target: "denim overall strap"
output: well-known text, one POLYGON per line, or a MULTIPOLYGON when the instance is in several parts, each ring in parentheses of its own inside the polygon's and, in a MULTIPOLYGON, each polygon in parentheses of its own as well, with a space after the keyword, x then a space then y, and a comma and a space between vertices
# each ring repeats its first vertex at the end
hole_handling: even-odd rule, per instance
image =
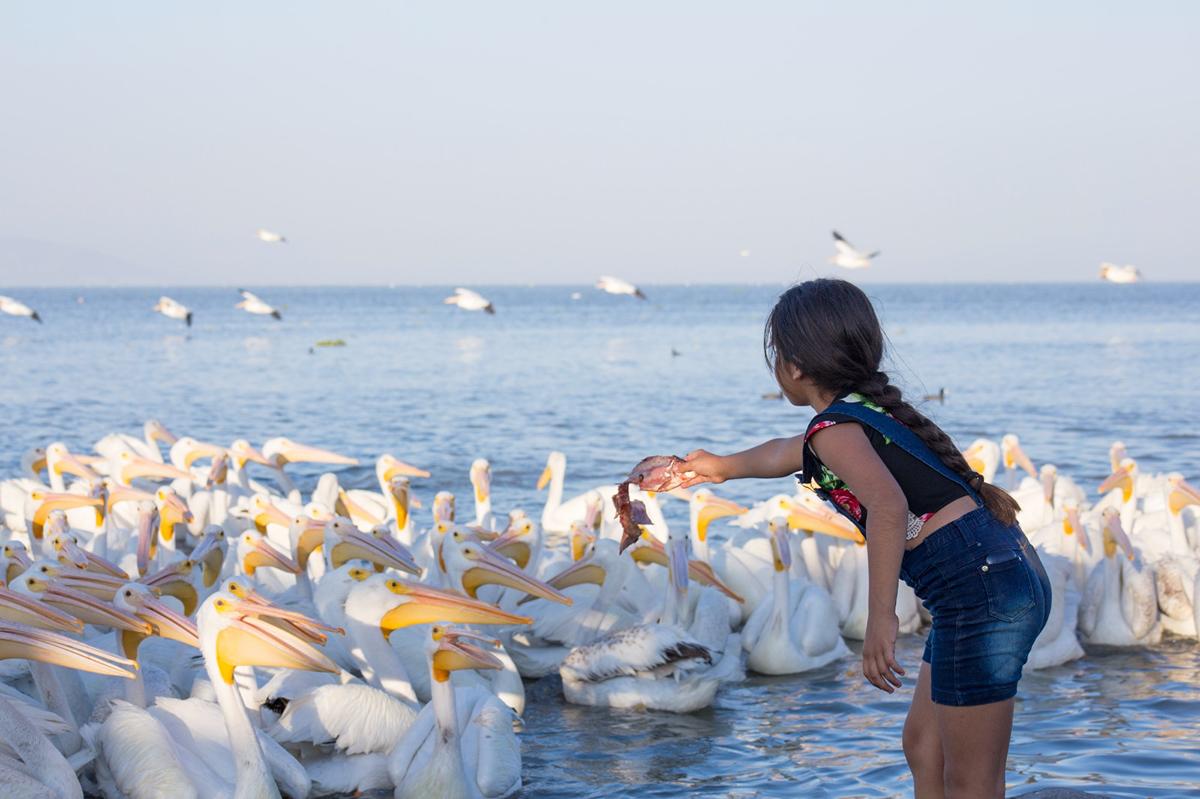
POLYGON ((888 415, 871 409, 860 403, 839 400, 827 407, 821 414, 832 413, 846 416, 877 431, 910 455, 919 460, 931 469, 960 487, 980 506, 984 504, 978 494, 965 479, 945 465, 923 440, 905 425, 888 415))

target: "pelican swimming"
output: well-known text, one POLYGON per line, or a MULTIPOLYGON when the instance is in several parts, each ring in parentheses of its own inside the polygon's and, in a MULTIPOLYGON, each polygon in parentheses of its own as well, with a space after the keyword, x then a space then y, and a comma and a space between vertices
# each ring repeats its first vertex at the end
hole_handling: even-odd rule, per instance
POLYGON ((835 230, 832 233, 835 247, 835 254, 828 259, 830 263, 848 269, 857 269, 869 267, 873 259, 880 255, 880 250, 868 253, 855 248, 835 230))
POLYGON ((282 320, 281 314, 277 309, 266 302, 250 291, 243 289, 238 289, 239 294, 243 297, 242 302, 237 303, 234 307, 255 315, 268 315, 277 320, 282 320))
POLYGON ((273 621, 292 615, 262 603, 245 602, 226 592, 218 590, 199 607, 196 623, 201 652, 215 704, 196 697, 187 700, 161 699, 146 710, 127 703, 118 703, 96 734, 98 756, 105 766, 100 783, 105 796, 137 798, 167 795, 229 795, 280 799, 279 781, 290 795, 307 795, 310 782, 302 766, 264 734, 256 730, 235 684, 234 671, 240 667, 261 667, 336 672, 338 667, 309 643, 273 621))
POLYGON ((1101 534, 1104 550, 1103 557, 1088 577, 1079 614, 1079 627, 1087 642, 1119 646, 1132 646, 1158 643, 1162 634, 1154 576, 1141 562, 1122 526, 1120 514, 1115 508, 1105 508, 1101 517, 1101 534))
POLYGON ((721 682, 740 679, 742 675, 740 637, 735 633, 728 634, 720 655, 695 639, 680 625, 687 622, 688 567, 686 552, 686 539, 672 539, 666 549, 668 574, 662 615, 657 623, 643 624, 606 635, 590 644, 574 648, 563 661, 559 669, 565 697, 569 703, 624 708, 640 707, 684 713, 693 712, 711 704, 721 682))
POLYGON ((1083 657, 1084 652, 1079 642, 1076 630, 1081 596, 1073 584, 1074 576, 1073 566, 1066 557, 1039 551, 1039 557, 1044 567, 1051 586, 1051 602, 1050 613, 1045 626, 1035 641, 1025 665, 1025 670, 1035 670, 1059 665, 1083 657))
POLYGON ((470 311, 483 311, 490 315, 495 315, 495 308, 492 302, 475 291, 460 287, 454 289, 454 294, 442 301, 446 304, 457 305, 460 309, 470 311))
POLYGON ((747 653, 747 665, 754 671, 765 674, 793 674, 822 667, 851 654, 841 636, 832 599, 824 589, 804 579, 797 579, 791 575, 792 550, 787 525, 779 520, 773 520, 768 524, 773 560, 772 594, 751 614, 742 631, 742 644, 747 653))
POLYGON ((610 294, 634 296, 641 299, 646 299, 646 295, 642 292, 640 288, 629 282, 619 278, 610 276, 603 276, 598 279, 595 287, 610 294))
POLYGON ((38 313, 26 305, 11 297, 0 295, 0 312, 9 315, 29 318, 41 324, 42 320, 38 313))
POLYGON ((165 295, 160 297, 156 304, 153 306, 152 310, 168 318, 177 320, 184 321, 187 327, 191 327, 193 320, 193 312, 188 307, 177 301, 165 295))

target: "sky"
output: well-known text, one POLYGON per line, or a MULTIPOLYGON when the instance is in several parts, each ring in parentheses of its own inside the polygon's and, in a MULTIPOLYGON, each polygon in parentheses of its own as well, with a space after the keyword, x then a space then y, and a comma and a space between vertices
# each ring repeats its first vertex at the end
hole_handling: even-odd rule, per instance
POLYGON ((1185 2, 928 3, 682 2, 59 2, 49 0, 0 6, 0 285, 585 284, 606 273, 645 283, 780 282, 833 272, 831 229, 881 256, 855 279, 884 282, 1096 280, 1100 261, 1137 264, 1149 281, 1200 278, 1193 234, 1200 208, 1200 4, 1185 2), (265 245, 253 235, 259 226, 283 233, 288 244, 265 245))

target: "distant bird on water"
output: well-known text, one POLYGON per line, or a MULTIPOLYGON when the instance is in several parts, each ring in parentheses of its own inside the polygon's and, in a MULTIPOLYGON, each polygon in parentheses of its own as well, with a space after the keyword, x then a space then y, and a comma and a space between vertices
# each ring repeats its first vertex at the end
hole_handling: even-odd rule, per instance
POLYGON ((0 312, 10 315, 27 317, 41 324, 42 320, 37 312, 15 299, 6 296, 0 295, 0 312))
POLYGON ((243 297, 243 301, 235 305, 235 308, 239 308, 244 310, 249 313, 259 315, 269 315, 273 317, 277 320, 281 320, 281 315, 279 311, 251 292, 243 289, 239 289, 239 293, 243 297))
POLYGON ((601 276, 595 285, 597 288, 614 295, 630 295, 635 296, 641 299, 646 299, 645 294, 636 286, 622 279, 610 276, 601 276))
POLYGON ((495 315, 495 308, 491 301, 474 291, 466 288, 459 287, 455 289, 454 295, 446 298, 443 303, 457 305, 461 310, 476 311, 481 310, 489 314, 495 315))
POLYGON ((153 308, 153 310, 168 318, 184 321, 189 328, 192 325, 193 315, 192 311, 181 303, 167 296, 161 296, 153 308))
POLYGON ((836 253, 829 259, 830 263, 849 269, 865 268, 871 265, 871 260, 880 255, 880 251, 865 253, 855 248, 835 230, 832 233, 835 245, 836 253))
POLYGON ((1119 266, 1105 262, 1100 265, 1100 278, 1108 282, 1120 284, 1127 284, 1139 282, 1141 278, 1141 274, 1137 267, 1131 265, 1119 266))
POLYGON ((268 243, 286 243, 286 238, 282 235, 269 230, 260 228, 256 232, 257 237, 262 241, 268 243))

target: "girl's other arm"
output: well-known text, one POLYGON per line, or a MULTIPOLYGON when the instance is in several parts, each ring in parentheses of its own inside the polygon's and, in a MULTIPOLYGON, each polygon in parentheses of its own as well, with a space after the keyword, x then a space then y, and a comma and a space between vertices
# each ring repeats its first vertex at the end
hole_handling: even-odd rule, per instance
POLYGON ((810 440, 817 455, 847 486, 868 512, 866 537, 868 550, 869 598, 868 620, 863 649, 863 672, 868 681, 890 694, 901 685, 898 675, 905 673, 895 660, 895 642, 899 625, 895 610, 900 566, 904 554, 907 519, 907 501, 897 482, 877 455, 861 426, 855 423, 843 423, 821 429, 810 440))
POLYGON ((753 478, 774 478, 787 476, 801 470, 803 459, 804 436, 774 439, 738 453, 722 456, 703 450, 695 450, 685 457, 687 471, 695 472, 695 476, 685 481, 683 488, 705 482, 720 483, 730 479, 753 478))

